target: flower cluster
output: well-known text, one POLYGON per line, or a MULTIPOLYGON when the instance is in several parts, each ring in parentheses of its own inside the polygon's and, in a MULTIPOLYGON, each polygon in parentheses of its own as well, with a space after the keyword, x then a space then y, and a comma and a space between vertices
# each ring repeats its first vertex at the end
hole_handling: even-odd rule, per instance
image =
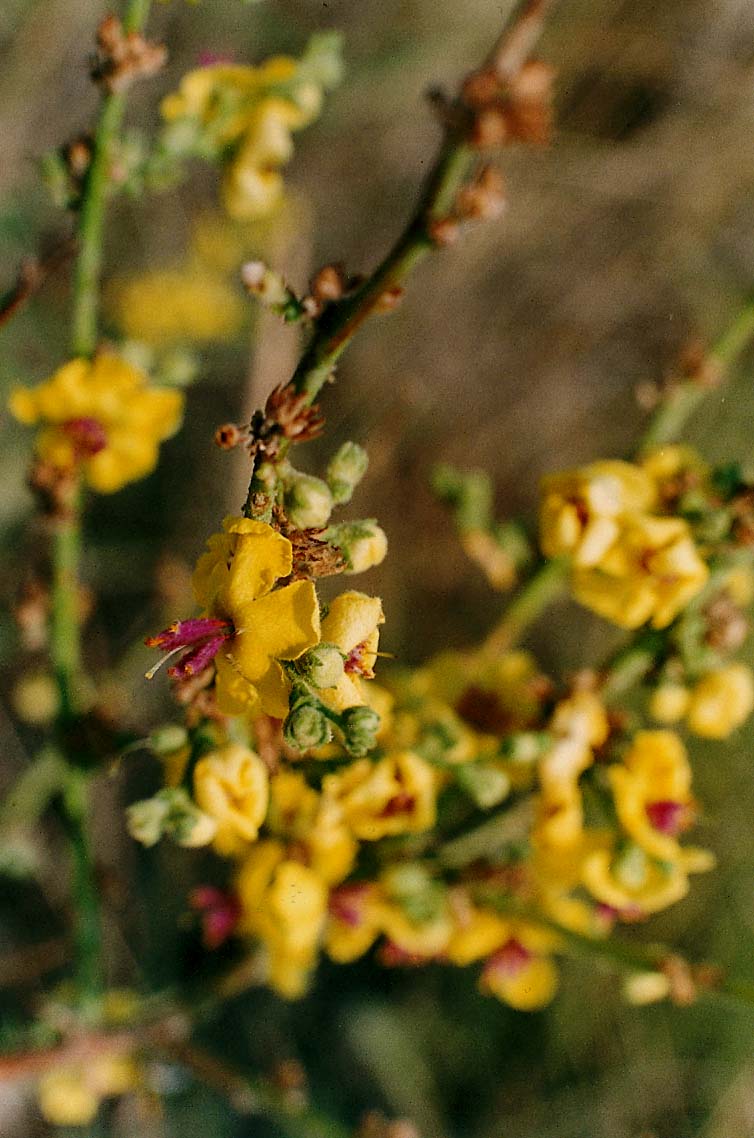
POLYGON ((268 215, 280 201, 283 185, 280 170, 293 156, 292 134, 312 123, 319 116, 324 92, 339 83, 341 72, 339 36, 325 34, 313 37, 300 61, 286 56, 272 57, 257 67, 222 62, 209 64, 183 76, 177 91, 165 97, 161 110, 167 125, 164 143, 171 152, 184 156, 193 155, 221 163, 224 171, 222 193, 224 205, 231 217, 240 220, 251 220, 268 215))

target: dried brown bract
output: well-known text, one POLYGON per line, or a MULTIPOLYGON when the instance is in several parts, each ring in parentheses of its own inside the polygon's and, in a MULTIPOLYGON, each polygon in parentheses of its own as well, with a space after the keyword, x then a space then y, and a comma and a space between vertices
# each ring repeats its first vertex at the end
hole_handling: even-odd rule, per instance
POLYGON ((125 91, 135 80, 153 75, 162 68, 167 58, 165 46, 149 41, 138 32, 126 32, 119 18, 111 14, 102 21, 97 32, 97 52, 92 62, 91 73, 93 80, 110 93, 125 91))

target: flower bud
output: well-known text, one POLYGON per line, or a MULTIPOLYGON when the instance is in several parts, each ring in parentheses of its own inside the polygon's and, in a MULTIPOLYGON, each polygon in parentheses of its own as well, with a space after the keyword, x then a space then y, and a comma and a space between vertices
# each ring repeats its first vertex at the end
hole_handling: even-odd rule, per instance
POLYGON ((53 677, 46 673, 40 672, 25 676, 20 679, 13 690, 12 699, 13 709, 20 720, 30 724, 41 725, 51 722, 55 717, 59 709, 59 698, 58 689, 53 677))
POLYGON ((361 757, 365 755, 375 746, 377 733, 381 723, 380 716, 371 708, 365 705, 359 705, 347 709, 343 712, 341 723, 345 744, 349 752, 356 757, 361 757))
POLYGON ((291 295, 281 275, 270 269, 262 261, 251 261, 244 264, 241 269, 241 279, 248 292, 256 296, 266 305, 272 308, 284 308, 289 301, 291 295))
POLYGON ((159 795, 154 797, 136 802, 126 809, 127 830, 132 837, 146 847, 151 847, 159 841, 165 832, 165 824, 170 810, 169 803, 159 795))
POLYGON ((353 442, 345 442, 334 455, 327 468, 326 478, 336 504, 344 504, 350 501, 354 490, 366 472, 368 464, 368 456, 364 448, 353 442))
POLYGON ((343 655, 335 645, 325 643, 321 643, 306 654, 298 663, 307 679, 316 687, 320 689, 332 688, 336 686, 343 675, 344 665, 343 655))
POLYGON ((154 730, 149 738, 149 745, 154 754, 162 758, 182 749, 188 743, 188 734, 185 728, 177 724, 168 724, 154 730))
POLYGON ((381 563, 387 552, 387 538, 384 532, 374 519, 365 519, 357 522, 345 523, 328 528, 326 538, 341 551, 347 563, 346 574, 352 574, 363 572, 381 563))
POLYGON ((327 525, 333 506, 333 497, 327 484, 319 478, 296 472, 288 484, 285 494, 285 508, 289 519, 298 529, 320 529, 327 525))
POLYGON ((483 809, 490 809, 504 800, 510 792, 510 780, 505 772, 494 767, 479 763, 475 763, 465 766, 460 766, 455 774, 458 783, 474 802, 478 806, 483 809))
POLYGON ((299 750, 305 751, 326 744, 331 739, 331 727, 325 715, 313 703, 301 702, 290 711, 284 725, 284 738, 289 745, 299 750))
POLYGON ((634 1006, 643 1006, 661 1001, 670 995, 670 983, 667 977, 661 972, 646 971, 629 974, 625 979, 623 985, 623 995, 627 1002, 634 1006))
POLYGON ((168 804, 168 815, 164 824, 164 832, 168 834, 181 846, 192 848, 208 845, 216 835, 217 825, 215 820, 198 808, 184 788, 162 790, 158 796, 168 804))

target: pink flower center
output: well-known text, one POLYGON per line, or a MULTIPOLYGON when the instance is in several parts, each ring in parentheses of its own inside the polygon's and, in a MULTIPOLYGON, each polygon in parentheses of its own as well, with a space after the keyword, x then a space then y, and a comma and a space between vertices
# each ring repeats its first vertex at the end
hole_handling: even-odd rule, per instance
POLYGON ((365 915, 365 906, 369 891, 369 886, 365 884, 353 884, 336 889, 330 895, 328 906, 330 912, 333 917, 352 928, 358 927, 363 923, 365 915))
POLYGON ((687 814, 687 807, 682 803, 670 800, 663 800, 649 803, 645 807, 647 816, 653 828, 666 835, 675 836, 682 830, 687 814))
POLYGON ((107 436, 104 426, 99 420, 89 417, 79 417, 67 421, 63 424, 62 429, 72 442, 76 458, 80 460, 92 457, 104 449, 107 444, 107 436))
POLYGON ((167 660, 177 654, 182 653, 181 659, 168 669, 168 675, 176 679, 187 679, 200 673, 207 667, 222 646, 234 633, 233 627, 228 621, 212 618, 199 618, 186 621, 175 622, 162 632, 145 640, 145 644, 151 648, 167 649, 166 653, 160 660, 146 675, 150 680, 167 660))
POLYGON ((533 959, 533 955, 517 938, 512 938, 489 958, 485 967, 485 971, 490 970, 508 978, 515 978, 533 959))
POLYGON ((205 947, 211 950, 218 948, 233 934, 240 918, 241 908, 238 897, 212 886, 198 886, 189 893, 189 905, 201 916, 202 938, 205 947))

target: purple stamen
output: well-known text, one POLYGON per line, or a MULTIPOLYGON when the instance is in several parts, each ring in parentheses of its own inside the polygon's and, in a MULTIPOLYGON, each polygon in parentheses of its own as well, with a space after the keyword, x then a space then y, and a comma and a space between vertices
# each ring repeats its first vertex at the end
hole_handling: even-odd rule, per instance
POLYGON ((185 649, 189 649, 179 663, 169 669, 168 674, 173 678, 186 679, 199 673, 210 663, 225 641, 233 635, 233 628, 229 622, 214 618, 198 618, 174 623, 157 635, 146 639, 145 643, 148 647, 168 649, 167 653, 146 675, 150 680, 169 658, 185 649))

